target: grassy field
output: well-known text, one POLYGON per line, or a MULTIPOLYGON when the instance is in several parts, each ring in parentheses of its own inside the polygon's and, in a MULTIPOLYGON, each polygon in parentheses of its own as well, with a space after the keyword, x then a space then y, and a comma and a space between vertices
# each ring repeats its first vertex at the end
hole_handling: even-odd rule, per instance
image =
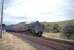
POLYGON ((67 39, 67 38, 64 34, 60 33, 48 33, 44 32, 43 36, 49 38, 58 39, 70 41, 74 41, 74 36, 70 38, 73 38, 71 39, 67 39))
POLYGON ((4 33, 3 36, 2 40, 1 38, 0 41, 0 50, 37 50, 35 48, 28 43, 26 42, 24 42, 19 38, 13 35, 8 33, 4 33))
POLYGON ((50 38, 60 38, 61 33, 44 33, 43 36, 50 38))

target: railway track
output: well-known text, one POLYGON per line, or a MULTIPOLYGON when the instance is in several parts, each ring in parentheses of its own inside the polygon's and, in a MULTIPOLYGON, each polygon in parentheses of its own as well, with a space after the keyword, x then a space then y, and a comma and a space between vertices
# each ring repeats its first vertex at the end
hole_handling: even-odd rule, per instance
POLYGON ((74 42, 62 40, 54 39, 42 37, 34 37, 29 35, 17 33, 11 33, 14 34, 16 36, 17 36, 23 40, 24 41, 25 40, 26 41, 36 48, 38 49, 36 50, 74 50, 74 42))

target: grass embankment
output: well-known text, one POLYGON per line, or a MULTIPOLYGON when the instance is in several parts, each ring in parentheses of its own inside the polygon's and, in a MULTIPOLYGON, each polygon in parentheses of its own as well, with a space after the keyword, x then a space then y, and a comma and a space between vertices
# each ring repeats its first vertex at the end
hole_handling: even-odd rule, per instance
POLYGON ((37 50, 33 47, 28 43, 23 41, 19 38, 11 34, 7 33, 4 34, 2 39, 0 39, 0 50, 37 50))
POLYGON ((44 33, 43 35, 44 37, 53 38, 60 38, 61 33, 44 33))
POLYGON ((74 35, 72 39, 67 39, 67 38, 64 34, 60 33, 44 33, 43 36, 49 38, 56 39, 69 41, 73 41, 74 43, 74 35))

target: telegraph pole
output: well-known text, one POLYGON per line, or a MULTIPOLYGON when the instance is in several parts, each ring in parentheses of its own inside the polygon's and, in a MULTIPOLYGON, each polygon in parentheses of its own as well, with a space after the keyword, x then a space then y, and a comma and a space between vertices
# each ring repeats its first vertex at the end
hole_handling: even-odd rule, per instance
POLYGON ((2 29, 3 19, 3 12, 4 4, 4 0, 2 0, 1 5, 1 19, 0 20, 1 20, 0 24, 1 24, 0 34, 0 38, 2 38, 2 31, 3 27, 2 29))

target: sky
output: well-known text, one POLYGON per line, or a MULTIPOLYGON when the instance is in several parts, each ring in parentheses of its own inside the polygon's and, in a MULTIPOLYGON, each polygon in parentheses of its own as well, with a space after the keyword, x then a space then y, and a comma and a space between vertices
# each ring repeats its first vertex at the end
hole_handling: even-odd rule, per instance
MULTIPOLYGON (((6 24, 15 24, 21 22, 25 22, 29 23, 34 21, 38 21, 42 22, 46 21, 49 22, 64 21, 65 20, 74 19, 74 0, 5 0, 4 5, 4 17, 3 22, 6 24)), ((1 0, 0 1, 0 7, 1 5, 1 0)), ((1 12, 1 7, 0 10, 1 12)))

